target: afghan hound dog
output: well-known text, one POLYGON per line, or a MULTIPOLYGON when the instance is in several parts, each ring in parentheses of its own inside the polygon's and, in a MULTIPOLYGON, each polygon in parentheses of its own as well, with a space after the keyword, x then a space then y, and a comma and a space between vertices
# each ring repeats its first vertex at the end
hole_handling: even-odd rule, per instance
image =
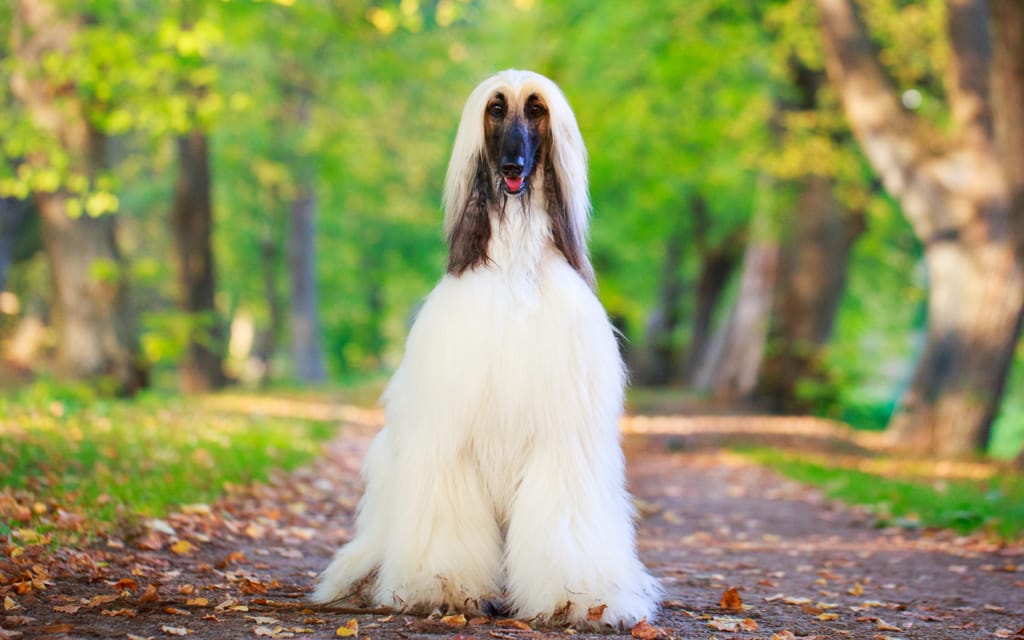
POLYGON ((625 373, 612 327, 594 292, 595 281, 586 246, 589 211, 586 151, 573 111, 554 82, 531 71, 506 70, 482 82, 469 97, 458 128, 444 188, 445 234, 449 247, 447 272, 426 300, 410 330, 403 359, 382 397, 387 425, 373 440, 362 470, 366 490, 358 506, 354 537, 339 550, 320 578, 312 598, 315 602, 388 607, 407 612, 501 612, 538 623, 622 627, 656 615, 662 589, 637 557, 633 506, 627 490, 618 423, 622 411, 625 373))

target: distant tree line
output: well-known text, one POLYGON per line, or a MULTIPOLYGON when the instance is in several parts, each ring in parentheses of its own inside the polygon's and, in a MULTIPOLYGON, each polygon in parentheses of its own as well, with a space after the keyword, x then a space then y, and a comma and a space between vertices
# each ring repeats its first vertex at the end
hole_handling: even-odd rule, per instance
POLYGON ((215 391, 235 379, 287 377, 306 382, 384 369, 397 353, 416 302, 441 271, 438 197, 453 128, 465 94, 479 78, 502 66, 530 67, 554 77, 570 95, 590 148, 595 219, 592 246, 603 301, 630 339, 625 348, 637 384, 687 389, 725 404, 745 403, 764 411, 832 414, 884 367, 885 353, 914 364, 887 391, 895 401, 888 431, 904 448, 945 456, 968 456, 988 446, 1013 366, 1024 306, 1024 7, 1016 0, 928 0, 912 4, 870 0, 773 0, 755 3, 648 3, 452 0, 413 3, 326 0, 254 2, 68 3, 57 0, 17 0, 0 8, 3 142, 0 194, 0 289, 15 293, 0 308, 8 371, 98 382, 111 393, 131 395, 173 365, 182 392, 215 391), (31 333, 29 319, 51 331, 31 333))

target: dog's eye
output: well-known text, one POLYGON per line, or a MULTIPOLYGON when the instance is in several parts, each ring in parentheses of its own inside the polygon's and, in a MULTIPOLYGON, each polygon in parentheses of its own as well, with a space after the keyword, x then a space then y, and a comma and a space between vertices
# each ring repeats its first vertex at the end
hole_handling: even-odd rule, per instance
POLYGON ((488 108, 488 113, 493 117, 499 118, 503 116, 504 112, 504 108, 503 104, 497 102, 492 104, 488 108))
POLYGON ((534 118, 538 118, 542 116, 546 113, 545 107, 539 103, 533 103, 527 109, 529 117, 534 118))

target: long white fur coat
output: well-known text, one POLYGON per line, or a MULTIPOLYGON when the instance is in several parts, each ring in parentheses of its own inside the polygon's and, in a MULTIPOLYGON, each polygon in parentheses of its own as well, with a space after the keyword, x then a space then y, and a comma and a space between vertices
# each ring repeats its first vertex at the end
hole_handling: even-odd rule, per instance
MULTIPOLYGON (((322 576, 312 599, 319 602, 357 602, 425 613, 437 607, 474 612, 500 601, 518 618, 565 623, 627 625, 655 616, 661 591, 638 558, 618 426, 626 377, 611 324, 589 285, 554 246, 543 193, 528 198, 512 198, 492 221, 488 265, 442 278, 418 314, 408 338, 404 358, 383 396, 387 424, 372 444, 362 471, 367 488, 359 507, 355 535, 337 554, 322 576), (600 620, 587 620, 593 607, 600 620)), ((513 89, 518 76, 504 79, 513 89)))

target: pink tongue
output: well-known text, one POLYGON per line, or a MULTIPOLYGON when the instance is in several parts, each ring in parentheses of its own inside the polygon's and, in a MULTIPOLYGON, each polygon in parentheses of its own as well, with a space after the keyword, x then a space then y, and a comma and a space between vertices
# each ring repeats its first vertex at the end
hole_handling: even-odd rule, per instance
POLYGON ((523 177, 516 178, 504 177, 508 190, 514 193, 519 191, 524 181, 523 177))

